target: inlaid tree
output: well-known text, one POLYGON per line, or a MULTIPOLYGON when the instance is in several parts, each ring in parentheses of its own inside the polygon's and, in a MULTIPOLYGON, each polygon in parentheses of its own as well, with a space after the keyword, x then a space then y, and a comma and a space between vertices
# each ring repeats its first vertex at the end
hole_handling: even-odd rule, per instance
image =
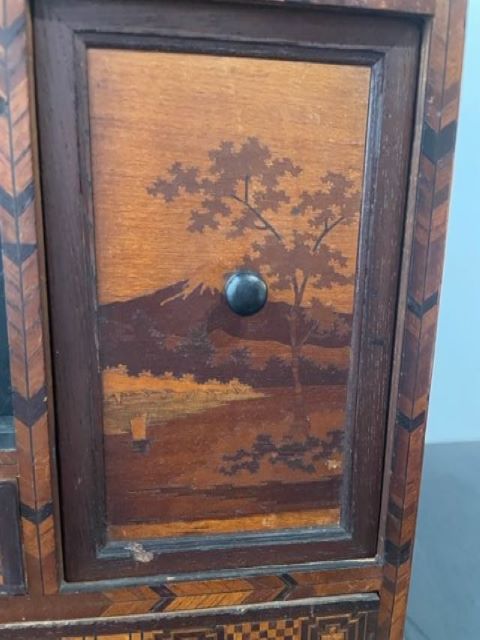
POLYGON ((147 189, 152 196, 161 197, 168 203, 183 197, 191 202, 194 195, 198 205, 190 209, 188 229, 193 233, 212 233, 227 239, 246 237, 250 240, 243 264, 237 266, 261 272, 271 290, 281 292, 289 301, 288 319, 290 342, 292 379, 296 397, 301 398, 302 390, 300 366, 303 347, 314 334, 329 330, 343 332, 349 329, 340 324, 334 309, 320 301, 320 290, 353 283, 347 258, 329 240, 335 228, 354 224, 358 211, 358 195, 353 180, 343 174, 330 172, 318 177, 316 190, 302 190, 302 168, 286 157, 277 156, 257 138, 251 137, 239 146, 227 140, 208 153, 208 166, 202 169, 179 162, 172 164, 166 175, 158 177, 147 189))

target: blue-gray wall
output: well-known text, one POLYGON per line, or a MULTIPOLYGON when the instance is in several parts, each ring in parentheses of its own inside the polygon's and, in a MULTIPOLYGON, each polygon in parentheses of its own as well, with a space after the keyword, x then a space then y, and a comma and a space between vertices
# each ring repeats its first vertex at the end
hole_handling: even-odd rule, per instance
POLYGON ((443 286, 427 435, 427 440, 431 442, 480 440, 480 0, 470 0, 469 8, 459 124, 443 286))

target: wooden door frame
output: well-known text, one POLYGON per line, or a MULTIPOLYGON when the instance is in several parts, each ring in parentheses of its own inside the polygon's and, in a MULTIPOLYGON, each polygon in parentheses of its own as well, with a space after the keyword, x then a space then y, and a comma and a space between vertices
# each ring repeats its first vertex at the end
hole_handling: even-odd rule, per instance
POLYGON ((274 564, 278 556, 284 564, 374 558, 377 546, 385 436, 408 177, 417 82, 420 31, 418 23, 397 18, 370 18, 288 8, 245 6, 236 3, 164 2, 158 5, 150 0, 131 3, 85 0, 72 6, 63 0, 37 0, 34 18, 38 112, 43 199, 57 431, 65 573, 67 580, 76 582, 149 576, 193 579, 274 564), (372 69, 358 263, 353 346, 346 452, 351 456, 351 472, 345 475, 341 526, 298 529, 271 532, 173 537, 168 539, 109 542, 105 530, 101 379, 99 372, 94 222, 86 66, 88 47, 106 47, 174 52, 179 51, 274 59, 301 60, 368 66, 372 69), (134 542, 154 557, 147 563, 137 562, 131 546, 134 542))

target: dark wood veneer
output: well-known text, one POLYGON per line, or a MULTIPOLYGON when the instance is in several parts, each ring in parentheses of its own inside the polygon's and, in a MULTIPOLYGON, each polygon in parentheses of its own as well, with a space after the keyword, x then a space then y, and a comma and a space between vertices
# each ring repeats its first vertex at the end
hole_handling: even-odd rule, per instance
POLYGON ((19 526, 19 520, 20 512, 16 482, 6 482, 0 482, 0 519, 1 523, 0 532, 0 595, 16 595, 25 593, 25 586, 24 582, 22 550, 19 526))

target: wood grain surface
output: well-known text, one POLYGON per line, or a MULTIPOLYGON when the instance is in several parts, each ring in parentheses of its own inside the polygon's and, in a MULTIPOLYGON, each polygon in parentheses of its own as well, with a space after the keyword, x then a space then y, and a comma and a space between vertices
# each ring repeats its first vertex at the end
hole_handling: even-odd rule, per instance
POLYGON ((354 293, 371 70, 365 67, 185 54, 92 49, 87 52, 98 302, 100 306, 100 359, 103 375, 107 517, 113 537, 134 538, 316 526, 339 524, 344 431, 346 424, 354 293), (249 268, 262 274, 270 291, 266 307, 255 319, 241 322, 222 302, 224 284, 230 273, 249 268), (118 473, 118 459, 128 460, 129 474, 118 473), (334 362, 325 360, 324 344, 333 353, 334 362))
POLYGON ((427 414, 445 244, 457 122, 465 24, 466 2, 461 0, 439 3, 431 28, 428 64, 426 68, 426 95, 418 176, 415 181, 416 185, 412 248, 408 278, 398 393, 396 401, 396 415, 394 432, 386 529, 384 586, 381 593, 380 636, 397 640, 403 639, 419 495, 427 414))
MULTIPOLYGON (((48 343, 46 325, 42 323, 39 292, 41 288, 38 247, 43 243, 35 222, 32 156, 36 136, 30 130, 27 52, 29 11, 24 0, 8 0, 2 4, 0 33, 1 71, 0 147, 2 152, 0 178, 0 210, 12 370, 14 385, 23 536, 29 596, 1 597, 0 622, 118 616, 168 609, 184 610, 325 595, 380 590, 382 566, 322 569, 312 568, 280 575, 273 566, 268 575, 145 586, 145 582, 127 587, 109 584, 92 593, 58 593, 59 551, 54 538, 52 496, 49 472, 52 447, 47 430, 43 350, 48 343)), ((464 0, 439 1, 431 0, 347 0, 336 5, 379 13, 394 11, 434 17, 424 22, 424 39, 430 35, 430 50, 423 72, 426 76, 426 96, 419 172, 413 171, 411 200, 415 203, 413 252, 411 262, 404 337, 398 351, 402 354, 398 418, 390 451, 393 462, 387 473, 390 482, 383 586, 381 593, 379 639, 401 640, 409 580, 426 414, 445 236, 460 79, 465 9, 464 0)), ((17 453, 0 457, 1 479, 17 478, 17 453)), ((1 638, 12 638, 11 631, 0 626, 1 638)), ((38 637, 32 629, 22 637, 38 637)), ((321 1, 303 4, 331 5, 321 1)))
MULTIPOLYGON (((110 24, 119 30, 131 7, 111 2, 109 17, 83 3, 73 8, 60 2, 36 3, 36 64, 39 78, 38 104, 54 375, 59 458, 69 462, 60 466, 66 578, 70 581, 171 574, 238 569, 274 562, 280 552, 287 563, 369 557, 376 554, 387 405, 420 34, 417 24, 381 18, 375 30, 367 18, 300 12, 292 26, 288 13, 269 10, 259 16, 254 6, 162 3, 152 17, 147 5, 138 6, 132 46, 162 48, 185 70, 183 47, 196 52, 199 80, 198 119, 205 122, 219 100, 234 111, 237 101, 215 84, 215 74, 222 78, 226 52, 232 59, 230 85, 248 94, 250 59, 257 70, 272 67, 273 88, 264 82, 267 107, 282 77, 293 90, 282 98, 285 121, 290 111, 299 143, 299 161, 276 148, 264 111, 249 114, 253 136, 213 141, 186 137, 181 147, 202 159, 199 167, 174 152, 161 170, 148 169, 154 157, 139 133, 130 144, 126 129, 104 124, 118 117, 111 114, 91 133, 92 117, 100 107, 90 94, 111 88, 122 122, 128 101, 114 66, 124 67, 131 54, 97 53, 114 45, 110 24), (199 202, 187 201, 174 217, 187 223, 188 233, 208 237, 228 255, 227 236, 256 238, 243 264, 265 273, 273 298, 255 318, 240 323, 227 308, 217 280, 198 283, 198 266, 191 257, 193 287, 183 280, 135 298, 99 304, 96 284, 105 275, 96 258, 111 246, 92 232, 96 225, 96 178, 106 172, 119 186, 106 191, 117 205, 107 211, 100 192, 100 215, 108 222, 115 210, 117 228, 130 219, 135 199, 123 191, 125 182, 141 186, 157 207, 134 232, 139 239, 159 210, 167 226, 179 196, 201 196, 199 202), (300 156, 311 148, 298 127, 317 113, 316 100, 310 99, 310 109, 298 111, 293 68, 301 69, 305 69, 327 94, 327 79, 339 69, 332 59, 369 70, 369 108, 363 190, 355 189, 355 169, 317 169, 317 191, 300 156), (273 351, 260 371, 249 365, 246 351, 224 363, 216 362, 213 336, 248 339, 248 351, 257 352, 257 342, 281 343, 291 351, 273 351), (351 235, 334 240, 342 227, 355 229, 359 197, 362 207, 356 274, 358 305, 354 305, 350 340, 345 308, 335 308, 336 292, 354 276, 351 235), (116 526, 160 523, 177 522, 178 541, 168 536, 170 525, 158 539, 111 540, 104 522, 116 526), (337 525, 282 529, 280 513, 341 508, 337 525), (324 354, 310 355, 328 336, 330 348, 352 346, 349 371, 321 365, 324 354), (137 160, 119 170, 109 150, 121 142, 137 160), (203 34, 202 40, 162 38, 166 28, 178 34, 179 20, 185 33, 203 34), (234 534, 226 521, 231 512, 254 521, 241 520, 245 531, 234 534), (193 533, 188 520, 206 522, 215 538, 193 533), (101 167, 94 164, 103 133, 109 134, 101 167), (63 38, 63 29, 77 30, 77 39, 63 38), (113 72, 96 76, 106 59, 113 72), (324 42, 339 41, 333 54, 324 42), (221 96, 212 105, 210 90, 221 96), (305 171, 307 189, 298 184, 305 171), (111 392, 102 398, 102 382, 111 392), (280 35, 290 45, 278 47, 280 35), (133 472, 126 475, 120 460, 133 472)), ((179 108, 195 99, 182 74, 157 73, 164 53, 132 52, 151 72, 152 96, 168 96, 166 113, 171 118, 169 101, 179 85, 179 108)), ((317 135, 319 154, 329 156, 347 111, 335 109, 328 135, 317 135)), ((170 137, 161 107, 141 127, 155 131, 168 149, 170 137)), ((182 239, 177 247, 164 241, 165 264, 187 265, 182 239)), ((125 261, 125 284, 129 281, 130 261, 125 261)))
POLYGON ((56 565, 50 468, 50 453, 47 423, 45 352, 46 335, 40 304, 41 292, 39 254, 35 210, 35 182, 33 174, 33 149, 31 133, 31 107, 26 53, 27 41, 27 5, 23 2, 7 0, 2 3, 0 15, 0 132, 1 161, 0 166, 0 218, 11 375, 17 452, 15 467, 11 465, 12 477, 18 476, 21 506, 23 542, 29 591, 36 594, 47 593, 56 587, 56 565))
MULTIPOLYGON (((93 48, 88 51, 89 104, 95 219, 96 258, 99 304, 140 297, 188 279, 190 287, 223 289, 225 276, 252 252, 252 243, 269 237, 270 232, 250 226, 233 234, 235 224, 243 214, 242 205, 232 196, 243 197, 242 172, 250 173, 250 197, 290 245, 293 232, 305 231, 305 220, 300 211, 293 217, 290 210, 301 203, 302 192, 331 191, 334 186, 325 179, 329 173, 343 176, 350 191, 331 197, 337 202, 353 193, 351 205, 355 218, 353 225, 338 224, 328 241, 346 257, 345 274, 355 273, 371 72, 369 67, 206 55, 93 48), (236 174, 226 165, 230 157, 219 158, 219 169, 238 183, 231 192, 217 190, 208 195, 192 182, 182 186, 180 174, 174 174, 176 163, 198 173, 198 178, 215 177, 212 156, 223 143, 234 147, 230 161, 239 163, 236 174), (209 195, 220 199, 233 210, 219 229, 207 226, 201 231, 192 230, 191 210, 202 210, 202 200, 209 195), (272 173, 277 201, 268 200, 260 173, 263 158, 267 167, 283 158, 298 170, 272 173), (168 175, 177 176, 178 194, 173 189, 164 196, 159 188, 155 198, 148 188, 161 177, 168 181, 168 175), (249 138, 255 138, 259 143, 247 145, 249 138)), ((315 296, 345 312, 352 312, 353 282, 315 290, 310 282, 305 300, 315 296)), ((272 288, 269 299, 290 303, 290 290, 272 288)))
MULTIPOLYGON (((242 610, 222 610, 214 614, 198 614, 194 616, 164 615, 160 628, 154 618, 141 622, 134 619, 127 621, 112 621, 101 634, 97 635, 94 624, 74 622, 68 625, 45 625, 40 633, 42 639, 55 638, 78 640, 231 640, 313 640, 319 638, 323 640, 374 640, 378 609, 378 595, 357 595, 336 600, 327 598, 300 602, 293 605, 268 605, 264 607, 246 607, 242 610)), ((31 638, 27 627, 13 626, 9 628, 11 640, 31 638)))

